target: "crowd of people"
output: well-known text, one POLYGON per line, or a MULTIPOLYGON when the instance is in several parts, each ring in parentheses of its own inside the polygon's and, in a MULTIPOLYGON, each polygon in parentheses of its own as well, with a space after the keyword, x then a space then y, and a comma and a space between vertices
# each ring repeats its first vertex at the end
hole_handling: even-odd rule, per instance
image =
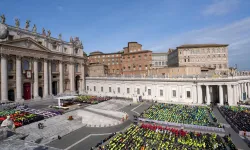
POLYGON ((176 104, 157 104, 152 106, 148 109, 142 113, 140 117, 143 118, 154 120, 164 121, 169 122, 179 123, 196 125, 205 126, 218 126, 212 121, 217 121, 211 113, 210 108, 205 106, 195 106, 176 104), (211 119, 208 118, 210 117, 211 119))
POLYGON ((142 124, 141 126, 131 125, 124 133, 120 133, 114 138, 106 145, 99 149, 106 150, 106 149, 113 150, 127 149, 134 150, 192 150, 208 149, 219 150, 226 150, 226 146, 230 147, 233 150, 235 147, 231 141, 229 137, 227 137, 227 142, 224 142, 221 137, 215 134, 206 134, 191 132, 189 132, 182 130, 171 128, 154 125, 148 124, 142 124))
POLYGON ((250 132, 250 108, 243 107, 239 106, 222 106, 221 105, 220 110, 231 123, 233 125, 240 131, 245 131, 250 132))

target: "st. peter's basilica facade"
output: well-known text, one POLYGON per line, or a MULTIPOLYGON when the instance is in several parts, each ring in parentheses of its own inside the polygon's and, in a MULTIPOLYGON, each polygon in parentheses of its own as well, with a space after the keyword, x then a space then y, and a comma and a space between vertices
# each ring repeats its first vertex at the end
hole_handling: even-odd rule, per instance
POLYGON ((5 25, 5 19, 2 18, 1 27, 1 37, 0 41, 1 65, 1 102, 8 101, 6 100, 16 101, 32 99, 49 98, 56 95, 70 95, 78 93, 84 93, 85 89, 85 70, 86 56, 83 51, 83 46, 78 37, 70 38, 70 42, 63 41, 61 33, 57 38, 50 37, 51 33, 48 29, 47 33, 43 28, 42 34, 38 33, 35 24, 31 30, 29 30, 29 20, 26 21, 26 25, 24 29, 20 28, 20 23, 18 19, 16 19, 16 26, 5 25), (4 29, 7 28, 7 33, 3 39, 4 29))

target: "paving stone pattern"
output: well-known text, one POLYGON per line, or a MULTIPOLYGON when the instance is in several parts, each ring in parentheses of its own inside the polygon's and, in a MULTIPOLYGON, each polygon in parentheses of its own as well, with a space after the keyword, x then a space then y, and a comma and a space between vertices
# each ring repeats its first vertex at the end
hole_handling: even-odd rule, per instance
POLYGON ((27 136, 25 140, 28 141, 35 142, 40 140, 42 142, 40 143, 45 143, 49 142, 54 139, 57 138, 58 135, 63 136, 86 125, 82 123, 82 118, 78 116, 77 115, 76 111, 71 111, 73 112, 66 113, 62 115, 54 117, 44 120, 34 123, 18 128, 17 128, 16 132, 19 133, 28 134, 28 138, 27 136), (39 129, 38 127, 38 123, 40 123, 40 122, 44 124, 45 127, 43 129, 39 129), (70 120, 67 120, 69 116, 73 116, 74 120, 68 121, 70 120))
POLYGON ((114 99, 100 103, 96 105, 89 106, 88 108, 102 109, 105 110, 118 110, 124 107, 129 105, 131 102, 124 100, 119 100, 114 99))

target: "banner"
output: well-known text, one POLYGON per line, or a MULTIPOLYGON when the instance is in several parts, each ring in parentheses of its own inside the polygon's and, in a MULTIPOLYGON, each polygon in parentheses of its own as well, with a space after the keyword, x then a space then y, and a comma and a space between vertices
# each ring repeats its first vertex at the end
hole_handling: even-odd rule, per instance
POLYGON ((188 124, 184 124, 169 122, 154 120, 142 118, 138 118, 139 121, 148 122, 160 124, 167 126, 186 127, 184 128, 195 129, 204 130, 208 131, 219 132, 224 132, 226 131, 222 128, 212 127, 203 126, 195 125, 188 124))

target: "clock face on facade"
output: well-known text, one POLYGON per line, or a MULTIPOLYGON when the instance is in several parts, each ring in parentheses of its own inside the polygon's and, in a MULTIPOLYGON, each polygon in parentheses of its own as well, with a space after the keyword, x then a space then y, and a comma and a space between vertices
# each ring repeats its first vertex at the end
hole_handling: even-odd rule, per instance
POLYGON ((32 71, 28 70, 26 72, 26 78, 30 79, 31 77, 31 72, 32 71))

